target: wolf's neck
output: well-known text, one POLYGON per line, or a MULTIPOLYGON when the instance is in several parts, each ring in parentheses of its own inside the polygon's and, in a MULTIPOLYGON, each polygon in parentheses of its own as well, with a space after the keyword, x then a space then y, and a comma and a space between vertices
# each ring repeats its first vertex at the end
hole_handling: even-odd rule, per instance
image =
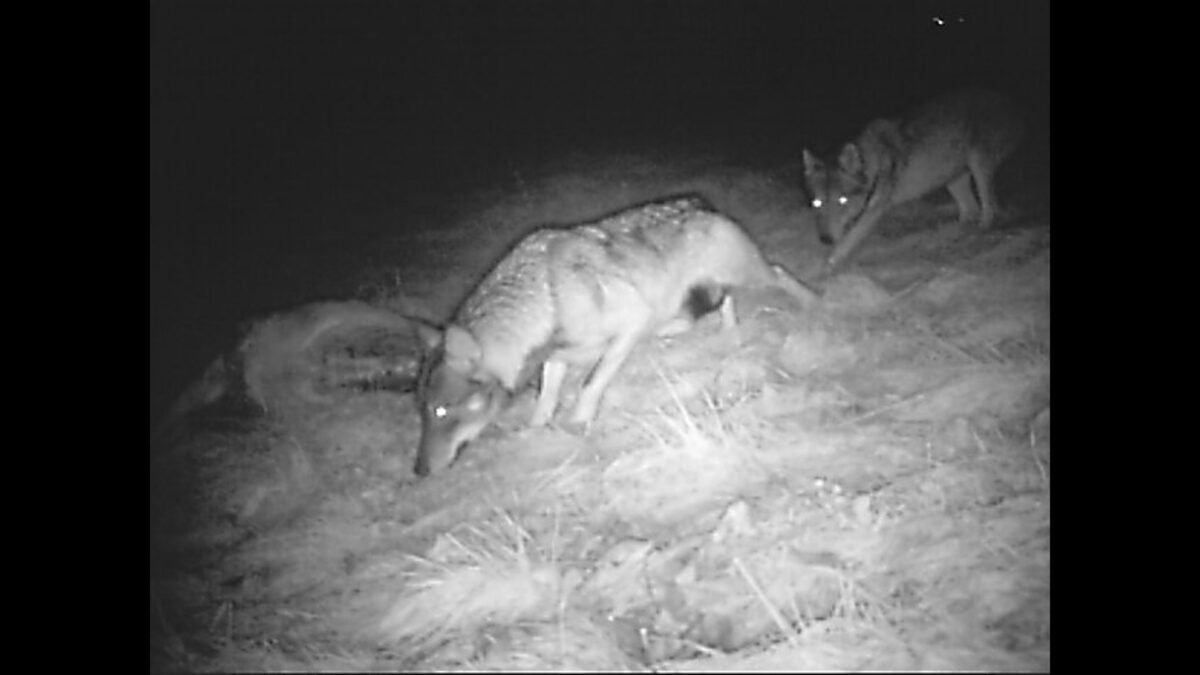
POLYGON ((547 358, 556 348, 553 323, 548 321, 507 322, 482 320, 474 322, 468 328, 479 342, 482 349, 481 369, 497 379, 510 392, 521 388, 535 376, 547 358))

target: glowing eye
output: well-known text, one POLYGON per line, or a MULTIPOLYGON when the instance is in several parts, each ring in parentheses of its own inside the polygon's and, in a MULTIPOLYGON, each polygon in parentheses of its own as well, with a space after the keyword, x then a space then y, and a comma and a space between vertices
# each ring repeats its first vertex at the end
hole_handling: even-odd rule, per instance
POLYGON ((486 400, 484 396, 479 394, 477 394, 470 397, 466 402, 467 409, 472 412, 477 412, 485 407, 486 400))
POLYGON ((811 204, 813 208, 821 208, 823 202, 820 198, 816 198, 812 200, 811 204))
POLYGON ((838 200, 839 205, 844 205, 848 202, 848 198, 845 196, 840 196, 839 195, 838 200))
POLYGON ((433 410, 433 415, 437 418, 443 418, 447 416, 449 411, 445 406, 436 406, 433 410))

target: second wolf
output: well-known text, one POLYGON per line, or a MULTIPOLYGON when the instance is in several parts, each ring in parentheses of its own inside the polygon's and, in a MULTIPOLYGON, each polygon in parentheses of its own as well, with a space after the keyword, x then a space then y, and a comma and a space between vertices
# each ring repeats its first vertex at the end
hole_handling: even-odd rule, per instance
POLYGON ((683 330, 699 315, 720 308, 727 327, 736 321, 728 291, 735 287, 780 287, 807 305, 816 295, 778 266, 769 265, 741 227, 692 194, 631 208, 591 223, 562 228, 544 227, 523 238, 465 300, 445 330, 429 336, 430 348, 418 385, 422 430, 415 470, 419 476, 444 469, 507 406, 513 394, 541 371, 540 389, 531 424, 546 425, 557 409, 560 389, 569 366, 578 365, 591 369, 570 419, 570 424, 587 426, 595 419, 602 395, 635 346, 645 337, 683 330))
POLYGON ((996 218, 997 205, 994 187, 994 173, 1018 145, 1024 133, 1023 121, 1011 101, 999 93, 983 89, 966 89, 937 98, 924 105, 906 120, 879 119, 870 123, 857 139, 844 145, 835 167, 828 166, 806 149, 804 155, 806 184, 818 219, 818 230, 821 242, 835 247, 826 260, 826 271, 831 271, 847 259, 878 224, 881 217, 893 207, 946 186, 958 205, 960 222, 978 219, 981 228, 989 228, 996 218), (973 181, 979 200, 971 190, 973 181))

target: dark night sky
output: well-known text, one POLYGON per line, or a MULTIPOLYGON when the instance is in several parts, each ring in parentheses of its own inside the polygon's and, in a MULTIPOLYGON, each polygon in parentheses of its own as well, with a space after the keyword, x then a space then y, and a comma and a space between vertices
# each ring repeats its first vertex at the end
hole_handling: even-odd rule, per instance
POLYGON ((914 100, 960 82, 984 80, 1033 99, 1048 97, 1049 3, 1020 0, 665 1, 481 0, 474 1, 196 2, 158 0, 150 4, 150 245, 151 396, 156 399, 233 342, 232 321, 295 301, 296 282, 329 251, 391 225, 413 195, 442 193, 522 159, 604 141, 632 144, 644 138, 788 134, 781 120, 833 142, 856 131, 872 109, 914 100), (929 15, 948 10, 969 19, 957 32, 934 30, 929 15))

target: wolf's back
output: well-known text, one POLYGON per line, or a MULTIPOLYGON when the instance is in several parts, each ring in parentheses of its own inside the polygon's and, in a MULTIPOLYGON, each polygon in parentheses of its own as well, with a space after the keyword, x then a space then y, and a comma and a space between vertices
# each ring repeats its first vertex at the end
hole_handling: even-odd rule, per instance
POLYGON ((469 331, 483 347, 484 366, 510 388, 517 387, 529 372, 525 366, 534 352, 589 341, 589 334, 626 321, 646 323, 647 330, 679 313, 689 292, 696 286, 768 285, 774 281, 768 266, 742 229, 696 195, 687 195, 632 208, 586 223, 565 227, 544 227, 523 238, 480 283, 456 313, 454 322, 469 331))
POLYGON ((928 143, 932 140, 946 138, 958 146, 976 148, 995 158, 1004 158, 1018 145, 1024 134, 1023 117, 1015 103, 1008 97, 996 91, 980 88, 970 88, 951 93, 928 102, 913 112, 904 128, 906 138, 916 143, 928 143))
POLYGON ((643 206, 594 223, 573 228, 571 235, 552 244, 552 283, 562 317, 571 317, 584 307, 596 317, 619 316, 632 305, 643 305, 649 325, 664 321, 681 312, 688 294, 698 287, 727 288, 744 285, 771 285, 775 280, 772 271, 741 227, 718 212, 700 197, 688 196, 643 206))

